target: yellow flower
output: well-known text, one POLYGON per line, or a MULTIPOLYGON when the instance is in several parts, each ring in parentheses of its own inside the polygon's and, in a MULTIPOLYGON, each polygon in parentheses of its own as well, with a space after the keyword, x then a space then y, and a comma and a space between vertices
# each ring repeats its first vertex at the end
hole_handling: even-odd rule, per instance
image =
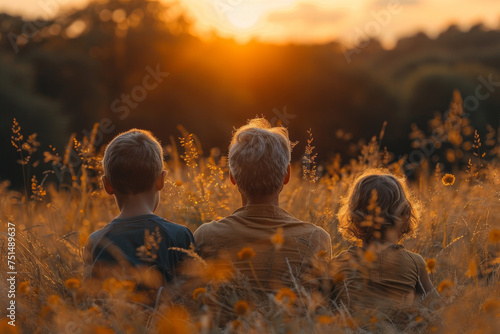
POLYGON ((277 301, 281 303, 289 306, 293 305, 297 297, 295 293, 289 288, 284 287, 286 288, 282 288, 276 293, 275 298, 277 301))
POLYGON ((202 276, 205 280, 215 283, 220 283, 225 282, 229 280, 233 277, 235 273, 234 268, 230 262, 223 260, 216 259, 212 261, 207 261, 207 266, 203 267, 202 276))
POLYGON ((335 318, 331 316, 323 315, 318 315, 316 318, 317 322, 324 325, 329 324, 331 324, 335 322, 335 318))
POLYGON ((500 240, 500 230, 498 229, 491 229, 488 235, 488 242, 492 244, 498 243, 500 240))
POLYGON ((239 320, 235 320, 231 322, 231 326, 234 331, 238 330, 242 325, 242 322, 239 320))
POLYGON ((455 180, 455 176, 452 174, 445 174, 442 179, 442 182, 445 186, 449 186, 454 184, 455 180))
POLYGON ((135 289, 135 287, 136 283, 134 281, 130 280, 124 280, 120 282, 121 284, 121 289, 129 292, 133 292, 135 289))
POLYGON ((283 228, 281 227, 279 227, 276 233, 272 235, 271 240, 271 241, 274 246, 276 250, 278 250, 282 247, 284 243, 283 228))
POLYGON ((451 289, 454 285, 454 283, 452 281, 448 280, 444 280, 439 284, 438 288, 438 292, 441 293, 446 290, 451 289))
POLYGON ((48 305, 57 305, 61 303, 61 298, 57 295, 53 294, 48 297, 47 302, 48 305))
POLYGON ((234 309, 235 313, 239 316, 243 316, 247 314, 249 311, 249 306, 247 302, 243 300, 240 300, 235 304, 234 309))
POLYGON ((201 287, 196 289, 193 292, 193 299, 196 300, 207 292, 206 288, 201 287))
POLYGON ((190 315, 185 309, 179 306, 172 306, 160 320, 157 324, 157 333, 183 334, 192 334, 195 330, 195 326, 192 324, 190 315))
POLYGON ((81 283, 79 279, 74 278, 70 278, 65 281, 65 285, 68 289, 72 290, 76 290, 79 288, 80 288, 81 283))
POLYGON ((29 292, 31 289, 29 283, 25 281, 24 281, 20 283, 18 287, 18 292, 21 293, 25 294, 29 292))
POLYGON ((376 260, 376 256, 372 251, 368 250, 367 249, 364 253, 364 257, 367 262, 371 263, 375 261, 376 260))
POLYGON ((256 256, 256 254, 252 248, 250 247, 244 247, 246 248, 242 248, 238 253, 238 258, 241 260, 248 260, 256 256))
POLYGON ((426 262, 426 267, 428 272, 431 273, 435 271, 436 261, 435 259, 428 259, 426 262))

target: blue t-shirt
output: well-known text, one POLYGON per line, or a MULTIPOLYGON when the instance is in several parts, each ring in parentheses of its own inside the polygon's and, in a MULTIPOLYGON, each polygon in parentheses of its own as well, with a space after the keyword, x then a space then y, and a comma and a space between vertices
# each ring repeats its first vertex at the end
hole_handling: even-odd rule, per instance
POLYGON ((101 229, 91 234, 88 239, 84 251, 84 278, 122 275, 129 279, 136 280, 156 270, 161 273, 167 282, 172 280, 175 275, 175 268, 186 254, 180 251, 169 249, 173 247, 188 249, 194 242, 193 234, 187 227, 170 222, 154 214, 149 214, 121 219, 115 219, 101 229))

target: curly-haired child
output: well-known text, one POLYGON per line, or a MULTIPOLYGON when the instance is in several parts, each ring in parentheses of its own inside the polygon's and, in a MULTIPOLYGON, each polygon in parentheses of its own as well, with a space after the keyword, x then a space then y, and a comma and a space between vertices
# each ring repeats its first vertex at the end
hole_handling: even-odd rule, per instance
POLYGON ((426 269, 426 263, 420 255, 407 250, 400 242, 405 238, 413 234, 418 223, 419 213, 417 202, 413 201, 404 181, 381 169, 369 169, 360 175, 351 186, 338 214, 340 230, 345 239, 358 244, 339 254, 332 261, 332 273, 335 283, 334 302, 352 311, 371 309, 386 315, 393 314, 387 310, 401 310, 416 304, 428 294, 435 291, 426 269))

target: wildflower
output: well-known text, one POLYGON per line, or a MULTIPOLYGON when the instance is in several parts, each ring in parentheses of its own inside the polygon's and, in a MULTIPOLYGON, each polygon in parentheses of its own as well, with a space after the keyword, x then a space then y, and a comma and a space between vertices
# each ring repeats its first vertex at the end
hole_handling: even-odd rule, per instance
POLYGON ((426 267, 428 272, 431 273, 435 271, 436 261, 435 259, 428 259, 426 262, 426 267))
POLYGON ((235 304, 234 309, 235 313, 239 316, 243 316, 247 314, 249 311, 249 306, 247 302, 243 300, 240 300, 235 304))
POLYGON ((376 260, 376 256, 372 251, 366 250, 364 253, 364 257, 367 262, 371 263, 375 261, 376 260))
POLYGON ((124 280, 120 282, 120 286, 122 290, 130 292, 133 292, 135 289, 135 285, 137 284, 133 281, 131 280, 124 280))
POLYGON ((283 304, 291 306, 295 301, 297 297, 296 295, 291 289, 287 288, 282 288, 275 294, 275 299, 279 302, 283 304))
POLYGON ((271 240, 271 241, 277 251, 278 250, 282 247, 283 243, 284 245, 283 228, 281 227, 279 227, 276 233, 272 235, 271 240))
POLYGON ((193 299, 196 300, 207 292, 206 288, 201 287, 196 289, 193 292, 193 299))
POLYGON ((68 289, 72 290, 76 290, 79 288, 80 288, 81 283, 79 279, 74 278, 70 278, 65 281, 65 285, 68 289))
POLYGON ((454 184, 455 180, 455 176, 452 174, 445 174, 442 179, 442 182, 445 186, 449 186, 454 184))
POLYGON ((112 277, 108 277, 103 283, 103 289, 110 292, 111 294, 115 293, 120 289, 120 285, 119 281, 116 278, 112 277))
POLYGON ((453 287, 454 285, 454 283, 452 281, 448 280, 444 280, 439 284, 438 288, 438 292, 441 293, 444 291, 449 289, 453 287))
POLYGON ((242 322, 239 320, 235 320, 231 322, 231 326, 234 331, 238 330, 242 325, 242 322))
POLYGON ((47 302, 48 305, 57 305, 61 303, 61 298, 57 295, 53 294, 48 297, 47 302))
POLYGON ((492 244, 498 243, 500 240, 500 229, 491 229, 488 235, 488 242, 492 244))
POLYGON ((203 269, 202 273, 202 277, 207 281, 211 281, 215 283, 221 283, 229 280, 233 277, 234 273, 234 268, 231 263, 223 260, 216 260, 207 262, 207 265, 203 269))
POLYGON ((334 323, 335 322, 335 318, 331 316, 325 315, 318 315, 316 318, 317 322, 323 325, 330 324, 334 323))
POLYGON ((191 318, 188 312, 183 308, 179 306, 172 306, 166 313, 157 324, 157 332, 161 333, 161 332, 173 334, 189 334, 194 332, 195 327, 191 322, 191 318))
POLYGON ((18 287, 18 292, 21 293, 25 294, 29 292, 31 289, 29 283, 25 281, 24 281, 20 283, 18 287))
POLYGON ((256 254, 252 248, 250 247, 244 247, 246 248, 242 248, 238 253, 238 258, 241 260, 248 260, 256 256, 256 254))

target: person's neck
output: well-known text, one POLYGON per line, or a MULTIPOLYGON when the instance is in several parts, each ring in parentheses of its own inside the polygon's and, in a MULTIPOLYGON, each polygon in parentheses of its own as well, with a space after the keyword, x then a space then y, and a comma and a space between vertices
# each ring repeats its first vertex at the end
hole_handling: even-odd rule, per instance
POLYGON ((241 197, 242 202, 242 206, 255 205, 268 205, 279 206, 279 193, 275 194, 262 196, 246 196, 242 194, 241 197))
POLYGON ((373 247, 378 248, 382 248, 382 249, 393 244, 398 244, 401 239, 401 235, 396 228, 388 228, 385 232, 383 238, 379 240, 373 240, 367 243, 368 242, 363 242, 363 246, 364 248, 373 247))
POLYGON ((117 195, 114 195, 120 211, 119 215, 115 218, 120 219, 150 214, 153 214, 156 208, 156 201, 154 192, 145 192, 137 194, 117 195))

